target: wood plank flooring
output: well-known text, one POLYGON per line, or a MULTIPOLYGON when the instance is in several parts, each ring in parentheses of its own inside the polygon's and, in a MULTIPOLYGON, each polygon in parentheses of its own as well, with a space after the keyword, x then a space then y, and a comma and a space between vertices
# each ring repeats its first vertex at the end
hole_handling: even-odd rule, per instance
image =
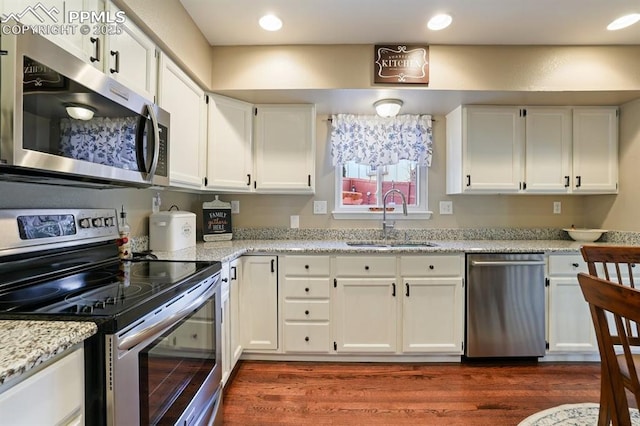
POLYGON ((507 362, 446 364, 404 364, 241 361, 231 382, 224 390, 223 416, 225 425, 407 425, 492 425, 517 425, 521 420, 538 411, 565 403, 598 402, 600 370, 599 363, 565 363, 507 362))

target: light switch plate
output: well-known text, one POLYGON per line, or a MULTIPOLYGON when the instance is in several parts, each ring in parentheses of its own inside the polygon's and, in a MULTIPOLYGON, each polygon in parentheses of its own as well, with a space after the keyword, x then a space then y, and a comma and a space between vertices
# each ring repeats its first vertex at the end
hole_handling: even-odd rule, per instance
POLYGON ((452 201, 440 201, 439 206, 439 210, 441 215, 452 215, 453 213, 453 208, 452 201))
POLYGON ((553 204, 553 213, 556 214, 561 214, 561 202, 559 201, 554 201, 553 204))
POLYGON ((291 215, 290 218, 290 228, 295 229, 299 228, 299 215, 291 215))
POLYGON ((313 206, 313 214, 326 214, 327 212, 327 201, 314 201, 313 206))
POLYGON ((234 214, 239 214, 240 212, 240 204, 238 200, 233 200, 229 203, 231 203, 231 213, 234 214))

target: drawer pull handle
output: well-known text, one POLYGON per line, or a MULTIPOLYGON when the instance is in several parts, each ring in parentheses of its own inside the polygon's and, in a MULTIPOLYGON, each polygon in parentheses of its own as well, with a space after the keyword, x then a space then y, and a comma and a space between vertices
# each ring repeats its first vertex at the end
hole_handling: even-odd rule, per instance
POLYGON ((305 288, 305 292, 307 292, 307 293, 311 290, 308 288, 309 287, 305 288))
POLYGON ((222 280, 220 281, 224 282, 228 282, 228 278, 222 278, 222 280))
POLYGON ((305 310, 305 315, 309 315, 309 310, 305 310))
POLYGON ((578 263, 572 263, 572 266, 576 268, 580 266, 579 265, 578 263))
POLYGON ((432 270, 434 269, 434 265, 429 265, 429 269, 432 270))
POLYGON ((367 270, 369 270, 369 266, 367 265, 365 265, 364 269, 367 270))
POLYGON ((305 269, 309 270, 307 269, 309 269, 309 265, 305 265, 305 267, 304 265, 305 269))
POLYGON ((305 336, 305 341, 308 342, 310 341, 308 340, 310 340, 308 336, 306 338, 305 336))

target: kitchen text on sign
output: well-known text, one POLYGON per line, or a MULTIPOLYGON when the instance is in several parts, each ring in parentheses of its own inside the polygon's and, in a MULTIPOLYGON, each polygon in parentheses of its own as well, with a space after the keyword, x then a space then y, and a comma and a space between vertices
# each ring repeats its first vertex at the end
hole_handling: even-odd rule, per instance
POLYGON ((408 45, 375 45, 375 68, 374 83, 413 83, 426 84, 429 82, 428 53, 428 47, 424 46, 408 45))

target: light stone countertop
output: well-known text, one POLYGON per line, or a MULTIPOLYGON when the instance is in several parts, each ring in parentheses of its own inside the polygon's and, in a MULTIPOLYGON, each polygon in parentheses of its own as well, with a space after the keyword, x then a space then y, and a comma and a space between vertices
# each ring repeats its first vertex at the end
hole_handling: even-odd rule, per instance
MULTIPOLYGON (((265 253, 274 254, 412 254, 445 253, 488 253, 492 252, 511 253, 536 252, 572 253, 576 254, 581 246, 586 243, 567 240, 430 240, 436 247, 359 247, 347 245, 345 241, 325 240, 235 240, 222 242, 200 242, 193 247, 171 252, 154 252, 159 259, 172 260, 229 261, 245 254, 265 253)), ((613 243, 588 243, 602 245, 610 245, 613 243)))
POLYGON ((12 381, 37 366, 52 359, 66 350, 94 335, 98 331, 95 322, 43 321, 2 320, 0 324, 0 392, 5 383, 12 381))

